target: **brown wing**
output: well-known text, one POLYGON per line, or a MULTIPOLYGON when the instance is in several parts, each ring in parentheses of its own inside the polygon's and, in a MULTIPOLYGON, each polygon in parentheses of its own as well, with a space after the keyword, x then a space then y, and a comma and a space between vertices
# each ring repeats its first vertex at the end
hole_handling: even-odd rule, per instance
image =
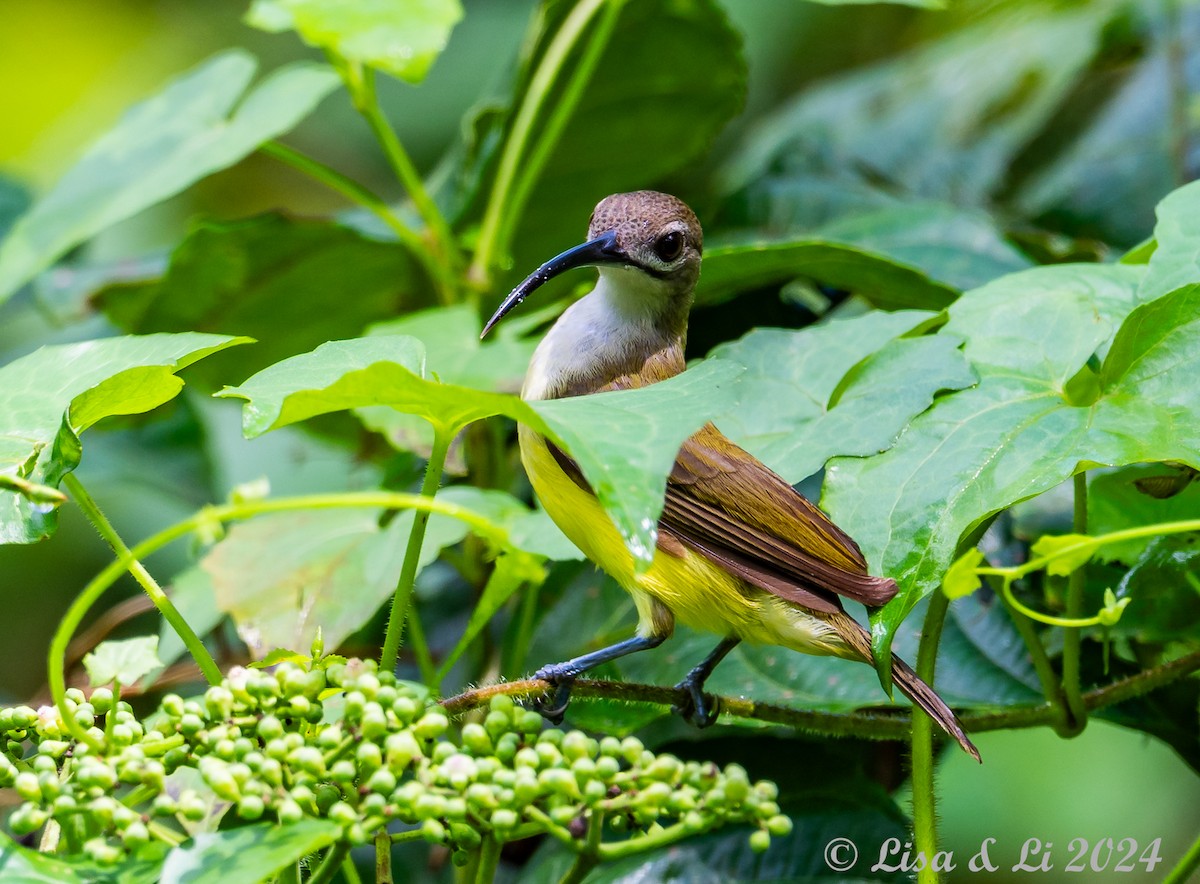
MULTIPOLYGON (((747 582, 792 603, 827 613, 841 610, 838 594, 872 606, 883 605, 898 591, 893 580, 869 576, 858 546, 817 508, 753 456, 731 442, 710 423, 684 443, 668 481, 660 525, 660 547, 672 553, 682 544, 708 557, 747 582)), ((552 443, 549 448, 560 465, 581 487, 589 488, 577 465, 552 443)))
POLYGON ((709 424, 683 443, 668 484, 660 530, 676 535, 681 541, 721 563, 751 583, 788 600, 823 611, 837 604, 834 593, 874 606, 886 603, 898 591, 893 580, 869 576, 859 547, 822 512, 776 474, 709 424), (813 595, 826 600, 827 606, 813 604, 813 595), (774 584, 783 579, 791 588, 781 590, 774 584), (748 566, 757 574, 743 573, 748 566))

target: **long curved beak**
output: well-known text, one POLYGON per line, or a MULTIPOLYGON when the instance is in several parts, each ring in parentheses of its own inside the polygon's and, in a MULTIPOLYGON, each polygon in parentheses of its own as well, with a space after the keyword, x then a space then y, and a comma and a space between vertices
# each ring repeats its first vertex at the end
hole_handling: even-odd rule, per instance
POLYGON ((480 333, 481 340, 512 309, 521 303, 530 294, 552 278, 574 268, 607 264, 624 264, 629 261, 618 246, 615 231, 610 231, 594 239, 570 249, 549 260, 531 274, 507 296, 480 333))

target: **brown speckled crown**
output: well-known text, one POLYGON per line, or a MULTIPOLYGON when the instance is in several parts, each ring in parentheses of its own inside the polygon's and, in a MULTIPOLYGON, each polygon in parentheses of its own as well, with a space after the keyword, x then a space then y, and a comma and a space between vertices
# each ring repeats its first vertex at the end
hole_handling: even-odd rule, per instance
POLYGON ((630 252, 634 243, 644 243, 653 240, 659 230, 673 222, 682 221, 686 225, 689 244, 702 254, 702 229, 693 211, 681 200, 671 195, 653 191, 636 191, 611 195, 602 200, 594 210, 589 224, 588 239, 593 239, 610 231, 615 231, 620 245, 630 252))

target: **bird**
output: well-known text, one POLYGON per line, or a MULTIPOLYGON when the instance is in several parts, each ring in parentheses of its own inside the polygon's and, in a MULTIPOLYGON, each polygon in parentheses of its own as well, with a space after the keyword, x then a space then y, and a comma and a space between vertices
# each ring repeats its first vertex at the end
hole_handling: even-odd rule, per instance
MULTIPOLYGON (((871 576, 858 545, 799 491, 708 423, 683 443, 668 477, 651 565, 641 570, 574 460, 548 437, 524 424, 517 426, 521 459, 534 491, 549 516, 581 551, 632 595, 639 618, 635 636, 610 646, 539 670, 533 675, 552 686, 539 711, 553 722, 561 722, 576 678, 602 663, 656 647, 672 635, 676 623, 721 636, 719 644, 675 686, 681 699, 673 709, 697 727, 710 726, 720 714, 716 704, 703 690, 706 679, 726 655, 742 641, 874 664, 870 633, 843 609, 842 597, 878 608, 898 593, 894 579, 871 576)), ((595 205, 585 242, 547 261, 512 290, 483 328, 481 339, 515 307, 547 281, 574 268, 593 266, 599 270, 595 287, 563 312, 534 350, 521 393, 524 400, 547 400, 644 387, 683 373, 688 318, 701 268, 704 235, 695 213, 677 196, 651 191, 612 194, 595 205)), ((977 760, 981 757, 951 708, 905 661, 893 656, 893 678, 899 689, 977 760)))

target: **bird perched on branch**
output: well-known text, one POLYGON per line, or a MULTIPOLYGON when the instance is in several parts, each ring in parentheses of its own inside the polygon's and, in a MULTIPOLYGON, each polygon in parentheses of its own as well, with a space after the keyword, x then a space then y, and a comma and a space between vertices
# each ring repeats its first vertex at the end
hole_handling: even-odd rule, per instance
MULTIPOLYGON (((603 649, 540 669, 534 676, 554 686, 542 714, 560 721, 576 677, 599 664, 658 645, 671 635, 676 622, 723 636, 717 647, 676 686, 683 698, 676 710, 697 726, 711 725, 719 712, 703 692, 704 681, 726 654, 742 640, 873 663, 870 634, 842 608, 841 596, 875 607, 888 602, 898 590, 893 579, 871 576, 856 543, 790 485, 709 423, 683 443, 668 479, 653 563, 642 573, 575 462, 544 436, 523 425, 519 430, 522 459, 534 489, 549 515, 578 547, 632 595, 640 618, 636 636, 603 649)), ((483 335, 547 280, 576 267, 597 266, 600 276, 594 289, 564 312, 534 352, 522 393, 523 399, 543 400, 643 387, 683 372, 687 320, 701 266, 702 230, 688 205, 668 194, 642 191, 608 196, 593 210, 586 242, 546 262, 512 291, 484 328, 483 335)), ((980 756, 946 702, 903 661, 894 659, 894 679, 902 691, 977 760, 980 756)))

